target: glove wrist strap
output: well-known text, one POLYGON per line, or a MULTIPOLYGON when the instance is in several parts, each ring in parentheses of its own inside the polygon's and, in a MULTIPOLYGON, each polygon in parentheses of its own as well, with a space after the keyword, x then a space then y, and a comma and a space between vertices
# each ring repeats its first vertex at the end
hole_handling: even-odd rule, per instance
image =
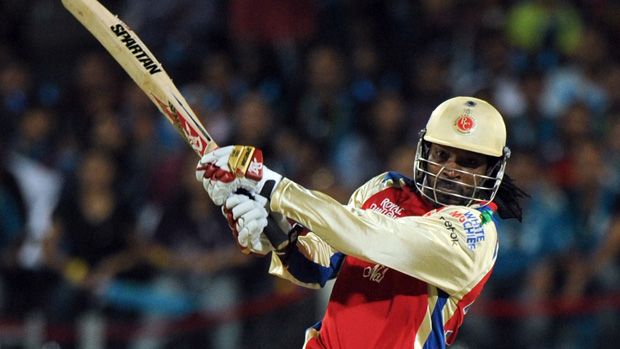
POLYGON ((278 256, 285 266, 287 265, 289 257, 295 248, 298 237, 307 229, 299 223, 295 223, 292 228, 287 234, 288 240, 286 245, 281 249, 277 249, 274 251, 278 256))

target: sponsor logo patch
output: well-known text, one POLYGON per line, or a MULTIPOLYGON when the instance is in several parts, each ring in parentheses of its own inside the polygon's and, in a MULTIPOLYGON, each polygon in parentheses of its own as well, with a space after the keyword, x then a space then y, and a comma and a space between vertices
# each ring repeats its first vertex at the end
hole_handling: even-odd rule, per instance
POLYGON ((404 209, 393 202, 388 198, 382 200, 380 204, 372 203, 369 208, 370 209, 376 212, 378 212, 390 217, 395 218, 400 217, 403 213, 404 209))
POLYGON ((475 250, 475 249, 479 243, 485 240, 485 235, 484 230, 482 226, 480 218, 472 212, 468 211, 464 212, 453 211, 448 214, 457 219, 459 223, 461 223, 466 234, 466 244, 471 250, 475 250))
POLYGON ((439 219, 443 221, 444 225, 444 226, 448 232, 449 235, 452 242, 452 246, 458 245, 458 234, 456 233, 456 229, 451 221, 447 220, 444 216, 440 216, 439 219))
POLYGON ((383 280, 388 269, 387 267, 379 264, 376 264, 372 267, 368 266, 363 269, 363 276, 364 278, 368 278, 369 280, 374 282, 379 283, 383 280))

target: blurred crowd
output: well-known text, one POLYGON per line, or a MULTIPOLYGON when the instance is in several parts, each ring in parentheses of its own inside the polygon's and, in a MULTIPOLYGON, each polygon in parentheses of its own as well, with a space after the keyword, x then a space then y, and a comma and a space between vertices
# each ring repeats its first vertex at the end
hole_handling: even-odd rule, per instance
MULTIPOLYGON (((512 155, 507 172, 531 195, 524 203, 523 223, 499 222, 500 250, 494 273, 479 303, 473 306, 455 347, 462 348, 597 348, 620 340, 620 51, 614 48, 620 37, 620 4, 610 0, 559 1, 369 0, 101 0, 138 33, 164 66, 218 144, 250 144, 262 148, 268 165, 309 188, 325 191, 344 203, 358 185, 381 171, 393 170, 411 175, 417 135, 435 105, 454 95, 473 95, 493 102, 506 118, 512 155)), ((260 297, 296 292, 295 288, 266 276, 267 260, 240 254, 229 234, 226 222, 194 179, 196 157, 146 97, 94 39, 63 8, 59 0, 1 0, 0 7, 0 319, 22 320, 36 312, 49 324, 79 325, 79 319, 94 313, 109 322, 162 328, 167 320, 225 311, 260 297)), ((318 296, 254 318, 239 317, 143 343, 148 348, 301 348, 303 329, 320 318, 318 296)), ((64 348, 78 347, 75 335, 47 334, 64 348)), ((110 339, 106 347, 122 347, 132 341, 110 339)))

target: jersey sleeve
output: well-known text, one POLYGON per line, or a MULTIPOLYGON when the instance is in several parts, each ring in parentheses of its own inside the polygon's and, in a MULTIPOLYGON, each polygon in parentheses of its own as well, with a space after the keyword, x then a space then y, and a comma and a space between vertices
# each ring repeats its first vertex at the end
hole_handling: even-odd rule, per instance
MULTIPOLYGON (((460 206, 452 206, 430 212, 424 216, 408 216, 395 219, 370 210, 362 210, 357 203, 358 198, 354 195, 348 205, 342 205, 332 198, 322 193, 309 190, 285 178, 274 190, 270 204, 271 209, 295 220, 308 228, 325 243, 341 253, 383 265, 426 282, 439 288, 457 298, 467 293, 493 266, 497 250, 497 235, 495 225, 492 219, 484 217, 480 211, 472 208, 460 206)), ((360 198, 366 196, 359 192, 360 198)))
POLYGON ((354 191, 349 200, 347 206, 353 208, 361 208, 365 201, 373 195, 383 189, 392 185, 394 179, 391 173, 386 172, 372 178, 354 191))
POLYGON ((324 241, 315 234, 311 232, 306 235, 299 237, 295 246, 287 257, 285 264, 282 260, 276 253, 272 253, 269 271, 270 274, 286 279, 298 285, 308 288, 320 288, 324 286, 328 280, 335 278, 345 255, 336 251, 324 241))
MULTIPOLYGON (((273 253, 271 257, 271 262, 269 270, 270 274, 286 279, 298 285, 309 288, 318 288, 323 287, 328 280, 335 278, 345 255, 337 251, 315 234, 311 232, 306 235, 299 237, 296 244, 296 248, 291 251, 285 264, 277 254, 273 253)), ((385 179, 385 173, 371 179, 355 191, 350 198, 347 205, 350 207, 361 207, 366 198, 377 192, 382 186, 385 179)))

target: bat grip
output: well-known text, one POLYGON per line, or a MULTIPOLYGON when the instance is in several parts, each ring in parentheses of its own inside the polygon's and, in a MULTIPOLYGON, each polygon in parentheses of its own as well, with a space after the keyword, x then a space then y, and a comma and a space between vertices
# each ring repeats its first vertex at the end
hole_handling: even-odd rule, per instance
MULTIPOLYGON (((270 216, 267 216, 267 221, 268 225, 264 228, 263 232, 276 250, 277 251, 282 250, 288 246, 289 242, 288 234, 282 231, 279 227, 276 221, 270 216)), ((254 195, 248 191, 244 189, 237 189, 236 193, 248 196, 249 198, 254 199, 254 195)))

